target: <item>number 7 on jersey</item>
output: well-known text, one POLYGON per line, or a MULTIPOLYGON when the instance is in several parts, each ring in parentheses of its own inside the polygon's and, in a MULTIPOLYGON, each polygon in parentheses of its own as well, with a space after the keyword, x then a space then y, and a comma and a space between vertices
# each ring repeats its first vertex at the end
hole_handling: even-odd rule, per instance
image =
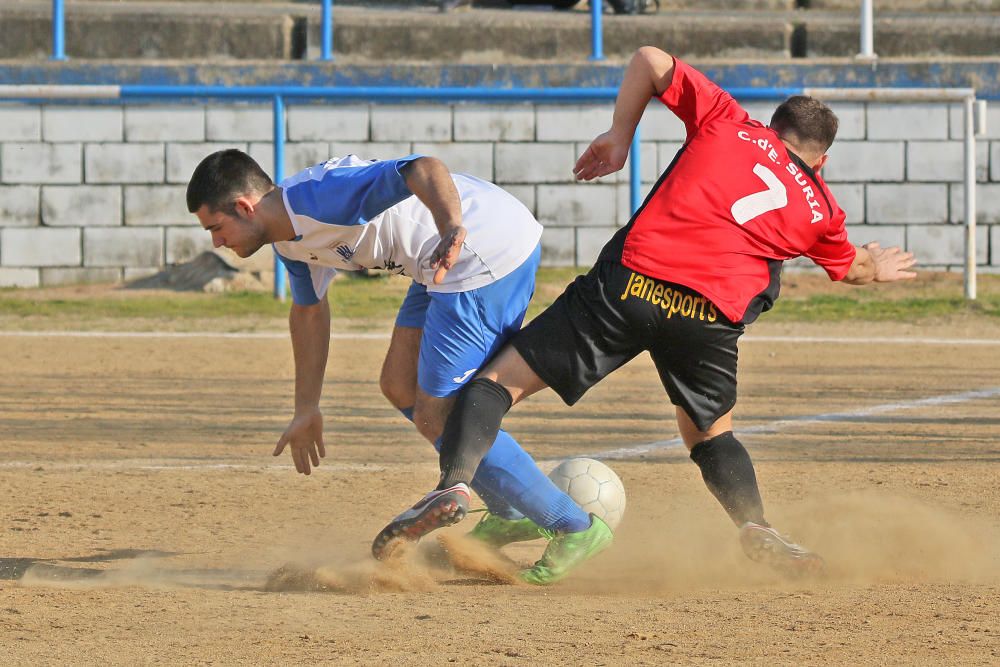
POLYGON ((771 169, 762 164, 756 163, 753 169, 753 173, 764 182, 768 189, 756 192, 741 198, 734 203, 731 208, 731 213, 736 223, 742 225, 751 220, 770 211, 779 209, 787 205, 788 201, 787 191, 784 185, 771 169))

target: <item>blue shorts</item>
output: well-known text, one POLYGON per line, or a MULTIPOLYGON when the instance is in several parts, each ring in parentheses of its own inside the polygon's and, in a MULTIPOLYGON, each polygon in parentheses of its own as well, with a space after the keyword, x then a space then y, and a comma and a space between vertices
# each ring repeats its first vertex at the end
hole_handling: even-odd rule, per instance
POLYGON ((426 286, 413 282, 397 315, 396 326, 423 328, 418 365, 418 385, 427 394, 437 397, 446 397, 456 393, 521 326, 529 302, 534 292, 535 276, 540 261, 541 249, 540 244, 525 262, 511 273, 496 282, 470 291, 453 293, 426 292, 426 286))

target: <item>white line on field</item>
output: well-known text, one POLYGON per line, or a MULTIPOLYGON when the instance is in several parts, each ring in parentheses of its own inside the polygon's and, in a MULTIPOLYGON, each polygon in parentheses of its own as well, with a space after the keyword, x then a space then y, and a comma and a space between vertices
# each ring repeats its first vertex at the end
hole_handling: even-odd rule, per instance
POLYGON ((1000 345, 1000 339, 958 338, 937 338, 877 337, 866 338, 862 337, 791 336, 767 335, 757 336, 751 335, 741 338, 739 342, 823 343, 846 344, 889 344, 894 345, 903 344, 940 345, 1000 345))
MULTIPOLYGON (((955 403, 1000 395, 1000 388, 989 389, 874 406, 853 411, 803 416, 779 420, 738 429, 741 434, 777 432, 787 427, 827 422, 848 421, 860 417, 922 407, 955 403)), ((201 332, 128 332, 98 331, 0 331, 0 337, 69 337, 92 338, 210 338, 243 339, 285 339, 289 334, 282 332, 237 332, 223 333, 201 332)), ((970 345, 1000 345, 1000 339, 875 337, 785 336, 764 335, 742 337, 743 342, 862 344, 970 345)), ((44 464, 48 467, 95 467, 127 469, 210 469, 283 470, 290 466, 229 464, 167 463, 158 464, 129 462, 111 462, 103 464, 44 464)), ((654 451, 681 446, 683 440, 676 438, 590 454, 585 456, 607 459, 626 459, 654 451)), ((333 333, 331 338, 345 340, 380 340, 389 338, 389 333, 333 333)), ((323 467, 345 470, 374 469, 335 463, 323 467)), ((38 464, 14 462, 0 463, 0 467, 28 467, 38 464)))
MULTIPOLYGON (((742 342, 859 344, 884 344, 895 345, 904 344, 927 345, 976 345, 995 346, 1000 345, 1000 339, 972 338, 896 337, 843 337, 819 336, 747 335, 739 340, 742 342)), ((28 337, 129 338, 210 338, 241 339, 288 339, 288 332, 154 332, 86 331, 0 331, 0 337, 28 337)), ((331 338, 341 340, 380 340, 389 339, 390 332, 338 332, 331 334, 331 338)))
MULTIPOLYGON (((959 403, 979 399, 986 399, 1000 396, 1000 387, 991 388, 872 406, 850 411, 801 416, 782 419, 737 429, 738 434, 775 433, 790 427, 828 422, 849 421, 862 417, 924 407, 959 403)), ((683 445, 682 438, 674 438, 669 440, 657 441, 645 444, 600 452, 583 456, 599 459, 627 459, 658 450, 675 448, 683 445)))
MULTIPOLYGON (((87 469, 173 471, 177 470, 258 471, 270 472, 291 470, 292 466, 287 464, 195 463, 188 459, 177 460, 165 459, 147 460, 125 459, 105 462, 64 462, 16 461, 0 462, 0 469, 82 470, 87 469)), ((861 417, 924 407, 952 404, 1000 396, 1000 387, 930 397, 908 401, 882 404, 850 411, 798 416, 745 427, 738 430, 740 434, 770 433, 782 431, 789 427, 828 422, 849 421, 861 417)), ((658 450, 676 448, 684 445, 680 437, 635 446, 577 455, 590 458, 622 460, 632 458, 658 450)), ((333 461, 321 464, 320 471, 357 472, 382 472, 397 465, 393 464, 372 464, 340 463, 333 461)), ((555 461, 542 459, 541 466, 546 470, 555 461)))

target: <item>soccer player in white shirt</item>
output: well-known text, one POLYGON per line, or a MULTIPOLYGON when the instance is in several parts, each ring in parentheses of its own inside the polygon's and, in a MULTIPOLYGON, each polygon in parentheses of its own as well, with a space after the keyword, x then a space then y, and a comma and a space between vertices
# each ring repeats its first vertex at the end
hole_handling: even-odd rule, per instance
MULTIPOLYGON (((293 301, 289 321, 295 364, 295 413, 273 452, 276 457, 288 446, 297 471, 307 476, 325 454, 319 403, 329 348, 330 314, 326 291, 337 270, 381 269, 413 278, 413 282, 399 312, 380 381, 384 395, 437 447, 456 394, 520 326, 529 301, 540 256, 541 226, 518 200, 495 185, 472 176, 450 173, 439 159, 415 155, 387 161, 366 161, 350 155, 310 167, 275 185, 254 159, 234 148, 210 154, 196 168, 187 187, 187 203, 217 247, 224 246, 247 258, 268 242, 288 270, 293 301)), ((470 484, 487 506, 488 513, 470 535, 498 548, 507 543, 588 530, 592 519, 564 493, 558 490, 510 435, 501 430, 470 484)), ((469 509, 470 489, 464 483, 433 492, 398 517, 373 541, 373 555, 387 558, 401 542, 416 540, 429 529, 459 521, 469 509)))

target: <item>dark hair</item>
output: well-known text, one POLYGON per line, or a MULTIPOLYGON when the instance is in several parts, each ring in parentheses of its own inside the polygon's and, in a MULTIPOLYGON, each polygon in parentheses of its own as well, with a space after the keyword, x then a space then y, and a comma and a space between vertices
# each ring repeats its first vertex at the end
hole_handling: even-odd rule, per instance
POLYGON ((791 97, 778 106, 771 118, 770 127, 780 136, 806 150, 815 150, 822 155, 833 143, 839 124, 838 118, 828 106, 815 98, 800 95, 791 97))
POLYGON ((231 207, 236 198, 249 193, 265 193, 271 190, 273 183, 271 179, 249 155, 237 149, 228 149, 212 153, 201 161, 194 171, 187 186, 186 195, 188 210, 193 213, 199 210, 203 204, 213 211, 218 211, 231 207))

